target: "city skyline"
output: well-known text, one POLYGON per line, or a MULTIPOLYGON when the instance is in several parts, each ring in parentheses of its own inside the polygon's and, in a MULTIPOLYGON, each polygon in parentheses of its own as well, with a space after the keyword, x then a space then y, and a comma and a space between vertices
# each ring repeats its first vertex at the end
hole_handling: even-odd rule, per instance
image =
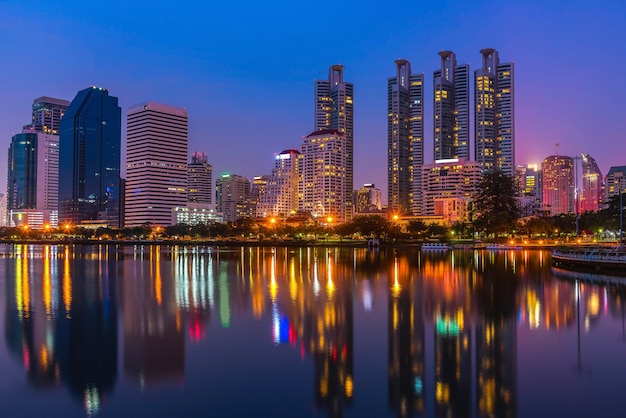
MULTIPOLYGON (((53 11, 35 1, 26 5, 9 3, 0 6, 3 17, 0 34, 13 42, 3 45, 3 56, 10 62, 18 62, 26 51, 46 62, 46 77, 40 77, 37 67, 7 66, 2 80, 5 100, 0 105, 0 136, 6 150, 11 138, 29 121, 28 109, 35 98, 46 96, 70 100, 76 92, 91 84, 106 88, 119 99, 123 115, 134 104, 151 100, 187 108, 190 122, 189 151, 206 152, 217 176, 226 171, 251 177, 268 172, 268 160, 279 151, 297 146, 310 131, 312 81, 323 79, 329 66, 339 63, 345 66, 345 77, 355 88, 354 121, 354 190, 366 183, 380 184, 386 202, 386 84, 396 59, 408 58, 414 72, 426 74, 424 128, 425 163, 433 161, 432 110, 429 99, 433 93, 429 75, 438 68, 438 51, 450 50, 456 53, 457 62, 470 65, 470 71, 480 68, 480 49, 491 46, 516 65, 516 164, 540 163, 560 143, 559 154, 573 156, 585 151, 595 158, 602 172, 625 163, 616 148, 622 139, 620 125, 622 80, 617 79, 614 88, 602 92, 583 80, 591 76, 602 56, 610 56, 615 69, 626 59, 614 52, 626 29, 617 23, 626 6, 615 1, 594 5, 578 3, 560 3, 548 5, 531 2, 524 5, 496 5, 490 2, 465 7, 455 1, 436 6, 412 6, 396 24, 394 15, 374 3, 360 6, 340 5, 337 11, 357 18, 346 28, 342 42, 331 43, 305 29, 316 15, 314 5, 276 2, 271 12, 259 5, 250 4, 242 21, 236 21, 237 11, 226 5, 218 5, 206 25, 195 25, 199 17, 183 15, 183 9, 166 12, 153 9, 147 18, 117 16, 116 2, 109 7, 71 8, 71 1, 53 11), (444 14, 457 24, 441 36, 429 36, 446 26, 437 23, 444 14), (57 47, 48 51, 34 42, 44 31, 57 47), (485 12, 491 24, 487 29, 470 24, 485 12), (46 22, 61 18, 65 24, 51 30, 46 22), (265 17, 255 29, 246 24, 259 15, 265 17), (172 30, 158 32, 159 24, 167 21, 172 30), (415 32, 399 28, 410 23, 415 32), (193 39, 209 39, 200 44, 193 39), (20 30, 28 24, 30 31, 20 30)), ((6 158, 0 162, 0 183, 6 184, 6 158)), ((124 6, 130 15, 141 4, 124 6)))

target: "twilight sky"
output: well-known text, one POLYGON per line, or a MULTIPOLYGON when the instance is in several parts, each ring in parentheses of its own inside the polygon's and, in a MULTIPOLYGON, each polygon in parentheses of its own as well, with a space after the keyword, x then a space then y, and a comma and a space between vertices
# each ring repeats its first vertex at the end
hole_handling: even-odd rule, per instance
POLYGON ((6 0, 0 3, 0 168, 0 193, 6 193, 6 152, 12 135, 29 122, 32 100, 43 95, 72 100, 78 91, 92 85, 106 88, 119 99, 124 122, 128 107, 149 100, 187 108, 189 113, 189 152, 207 152, 215 177, 226 171, 250 177, 271 172, 274 153, 301 146, 301 137, 310 133, 313 126, 313 80, 326 78, 330 64, 345 64, 344 78, 355 85, 355 188, 371 181, 383 190, 386 202, 387 78, 395 74, 395 58, 410 59, 413 71, 426 73, 425 139, 426 162, 432 160, 432 72, 439 67, 438 50, 454 50, 459 64, 469 63, 472 72, 480 66, 480 48, 497 48, 502 62, 516 62, 516 164, 538 163, 555 152, 555 143, 560 143, 559 154, 574 155, 584 151, 596 159, 604 175, 612 165, 626 165, 626 136, 622 127, 626 118, 626 46, 626 3, 622 0, 562 0, 490 1, 442 0, 437 2, 409 1, 396 5, 378 0, 319 2, 307 0, 281 0, 225 2, 180 0, 173 2, 137 0, 80 1, 6 0))

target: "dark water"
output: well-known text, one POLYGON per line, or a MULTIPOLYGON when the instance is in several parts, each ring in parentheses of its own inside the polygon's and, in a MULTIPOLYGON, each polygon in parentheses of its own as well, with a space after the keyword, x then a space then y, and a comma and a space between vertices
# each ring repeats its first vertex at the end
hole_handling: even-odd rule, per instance
POLYGON ((624 290, 617 284, 591 284, 587 280, 607 278, 552 270, 548 251, 451 251, 427 255, 416 250, 323 249, 170 247, 86 247, 0 245, 0 322, 4 330, 0 347, 0 414, 4 417, 60 416, 143 417, 308 417, 312 416, 379 417, 405 416, 434 417, 626 417, 626 340, 624 290))

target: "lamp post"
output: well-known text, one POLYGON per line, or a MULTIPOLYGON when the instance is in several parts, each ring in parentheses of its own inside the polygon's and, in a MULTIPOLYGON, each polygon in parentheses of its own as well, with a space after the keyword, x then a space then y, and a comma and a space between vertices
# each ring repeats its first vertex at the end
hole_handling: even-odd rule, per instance
POLYGON ((619 247, 621 250, 623 243, 623 201, 622 192, 623 172, 615 172, 614 177, 618 187, 619 199, 619 247))

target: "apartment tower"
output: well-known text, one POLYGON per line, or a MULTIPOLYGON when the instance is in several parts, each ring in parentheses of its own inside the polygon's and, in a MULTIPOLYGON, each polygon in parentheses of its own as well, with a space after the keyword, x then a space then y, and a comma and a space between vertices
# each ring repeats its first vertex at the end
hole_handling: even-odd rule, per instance
POLYGON ((188 114, 186 109, 153 102, 148 102, 129 109, 127 113, 127 132, 125 224, 128 228, 148 224, 156 226, 168 226, 172 224, 172 212, 175 207, 184 207, 187 203, 187 185, 188 167, 187 162, 188 140, 188 114))
POLYGON ((409 213, 419 213, 421 205, 419 197, 421 176, 420 171, 423 164, 423 74, 412 74, 409 60, 400 59, 395 61, 396 67, 396 75, 388 79, 388 206, 394 210, 409 213))
POLYGON ((351 220, 353 211, 352 204, 354 163, 353 158, 353 84, 344 82, 343 77, 344 65, 331 65, 328 80, 315 80, 315 88, 314 131, 334 130, 345 136, 345 181, 343 194, 345 207, 344 212, 347 220, 351 220))
POLYGON ((455 53, 449 51, 440 51, 441 68, 434 72, 433 87, 434 117, 433 121, 434 141, 434 160, 462 158, 466 160, 470 160, 469 114, 470 110, 469 103, 470 90, 469 79, 469 64, 457 65, 455 53))
POLYGON ((500 63, 497 50, 491 48, 487 48, 480 51, 482 55, 482 67, 475 71, 474 100, 475 112, 474 116, 475 140, 475 160, 480 163, 483 171, 499 170, 513 177, 515 169, 514 85, 514 63, 500 63))
POLYGON ((316 131, 305 137, 301 150, 301 158, 299 162, 298 203, 298 210, 311 213, 313 217, 320 218, 332 217, 333 222, 346 222, 345 187, 347 169, 345 156, 346 138, 342 133, 336 130, 326 130, 316 131))
POLYGON ((206 153, 194 152, 191 156, 191 160, 187 167, 188 173, 188 177, 187 181, 188 185, 188 202, 196 203, 206 205, 210 205, 212 202, 213 187, 212 189, 212 166, 208 162, 208 158, 206 153))

